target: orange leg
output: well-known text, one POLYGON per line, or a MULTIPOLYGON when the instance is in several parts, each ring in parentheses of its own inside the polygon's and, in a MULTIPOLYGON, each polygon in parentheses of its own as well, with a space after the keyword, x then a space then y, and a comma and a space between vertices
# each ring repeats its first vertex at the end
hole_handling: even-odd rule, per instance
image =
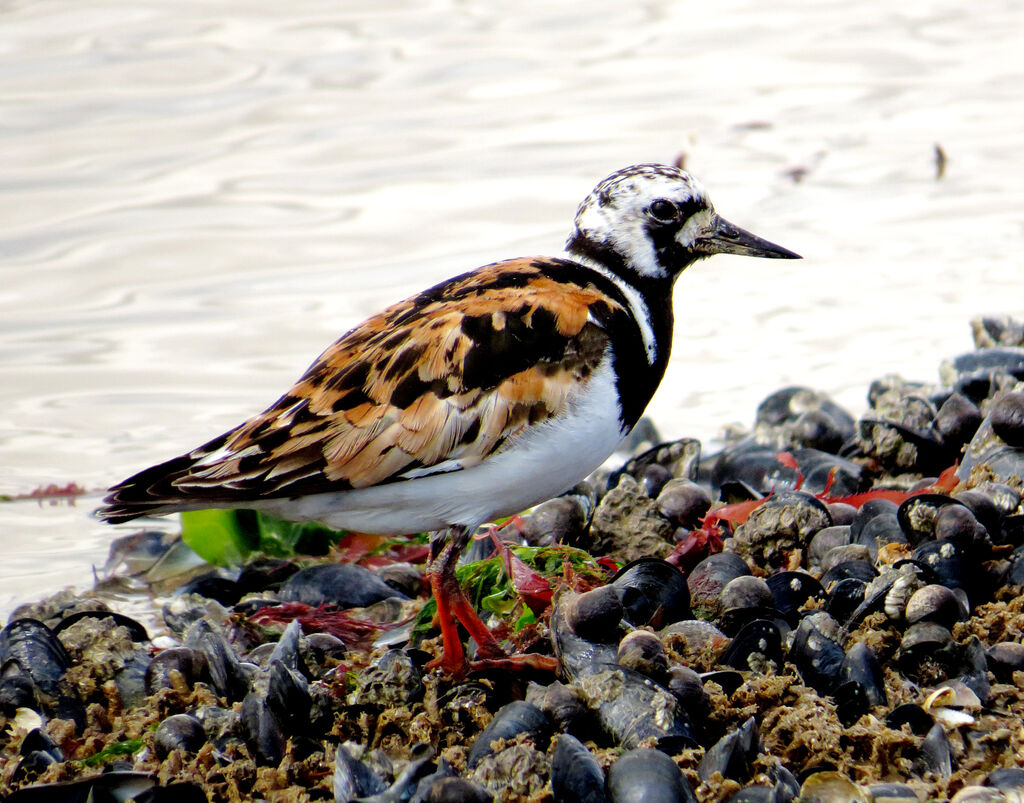
POLYGON ((444 539, 444 545, 440 553, 433 558, 429 574, 432 591, 436 604, 442 639, 442 655, 428 664, 428 668, 438 668, 457 677, 464 675, 468 667, 467 659, 456 625, 456 621, 462 624, 477 644, 480 658, 505 658, 505 654, 490 631, 480 619, 470 602, 458 584, 455 571, 459 557, 469 540, 470 530, 465 527, 453 527, 449 532, 438 537, 444 539))
POLYGON ((557 664, 553 658, 537 655, 507 656, 492 633, 480 619, 472 604, 458 584, 455 571, 459 556, 467 544, 471 533, 466 527, 454 527, 442 537, 445 541, 442 551, 432 561, 429 576, 436 604, 442 639, 442 655, 426 665, 428 669, 438 668, 454 677, 463 677, 468 669, 496 668, 511 669, 531 667, 539 669, 554 670, 557 664), (462 624, 477 645, 478 660, 468 663, 455 621, 462 624))

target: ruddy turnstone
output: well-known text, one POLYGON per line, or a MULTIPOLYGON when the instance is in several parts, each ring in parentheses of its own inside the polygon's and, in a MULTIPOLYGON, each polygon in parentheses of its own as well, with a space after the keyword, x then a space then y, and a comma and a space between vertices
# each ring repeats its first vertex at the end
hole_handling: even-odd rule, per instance
POLYGON ((292 520, 317 520, 335 528, 386 534, 438 531, 430 576, 442 631, 443 655, 434 663, 455 675, 466 670, 466 657, 454 623, 460 621, 477 643, 479 659, 501 661, 505 655, 454 579, 457 559, 477 526, 513 514, 569 489, 601 464, 637 422, 663 377, 673 336, 672 287, 680 272, 697 260, 720 252, 781 259, 799 256, 720 219, 699 182, 678 168, 648 163, 621 170, 602 180, 579 208, 563 255, 509 259, 451 278, 368 319, 331 345, 288 392, 262 413, 196 449, 134 475, 112 488, 99 515, 110 522, 203 508, 251 508, 292 520))

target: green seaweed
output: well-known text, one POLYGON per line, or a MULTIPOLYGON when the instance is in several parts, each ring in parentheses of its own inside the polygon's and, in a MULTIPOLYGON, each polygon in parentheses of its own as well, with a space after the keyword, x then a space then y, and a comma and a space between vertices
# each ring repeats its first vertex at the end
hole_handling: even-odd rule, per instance
POLYGON ((87 758, 83 759, 79 762, 82 766, 88 767, 92 767, 100 765, 117 758, 128 755, 132 755, 144 747, 144 740, 140 737, 136 737, 108 745, 99 752, 87 758))
MULTIPOLYGON (((514 632, 519 632, 525 627, 538 621, 538 617, 524 601, 506 572, 503 557, 499 554, 487 559, 462 565, 456 569, 456 576, 460 586, 474 606, 479 610, 490 612, 509 622, 514 632)), ((593 557, 583 550, 562 546, 512 546, 511 552, 536 572, 554 583, 562 580, 567 562, 572 571, 585 580, 599 585, 607 582, 607 575, 593 557)), ((415 643, 429 636, 437 605, 432 598, 422 608, 413 627, 412 636, 415 643)))
POLYGON ((215 509, 182 512, 182 537, 186 544, 209 563, 221 566, 239 565, 255 553, 278 557, 290 557, 296 555, 325 555, 346 533, 333 530, 317 522, 290 522, 249 510, 226 510, 215 509))

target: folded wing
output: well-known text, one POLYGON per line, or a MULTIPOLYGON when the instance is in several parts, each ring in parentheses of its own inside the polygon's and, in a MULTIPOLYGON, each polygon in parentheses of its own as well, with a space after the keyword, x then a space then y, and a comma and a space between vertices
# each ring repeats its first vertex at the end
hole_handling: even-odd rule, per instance
POLYGON ((189 453, 146 470, 112 488, 99 515, 110 521, 125 521, 138 516, 205 507, 244 506, 260 499, 303 496, 408 480, 434 473, 463 470, 485 460, 526 427, 565 413, 571 395, 605 357, 609 345, 604 325, 611 317, 626 314, 622 307, 594 286, 573 282, 574 272, 557 270, 561 261, 543 258, 501 262, 453 279, 391 307, 350 331, 325 351, 290 390, 263 413, 189 453))

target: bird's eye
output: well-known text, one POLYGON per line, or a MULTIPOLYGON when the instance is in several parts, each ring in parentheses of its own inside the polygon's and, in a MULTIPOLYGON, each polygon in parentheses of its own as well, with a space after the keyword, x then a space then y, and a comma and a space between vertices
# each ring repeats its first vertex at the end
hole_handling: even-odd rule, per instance
POLYGON ((667 223, 675 221, 678 217, 679 211, 676 205, 672 202, 666 199, 657 199, 651 203, 648 209, 649 215, 656 220, 663 223, 667 223))

